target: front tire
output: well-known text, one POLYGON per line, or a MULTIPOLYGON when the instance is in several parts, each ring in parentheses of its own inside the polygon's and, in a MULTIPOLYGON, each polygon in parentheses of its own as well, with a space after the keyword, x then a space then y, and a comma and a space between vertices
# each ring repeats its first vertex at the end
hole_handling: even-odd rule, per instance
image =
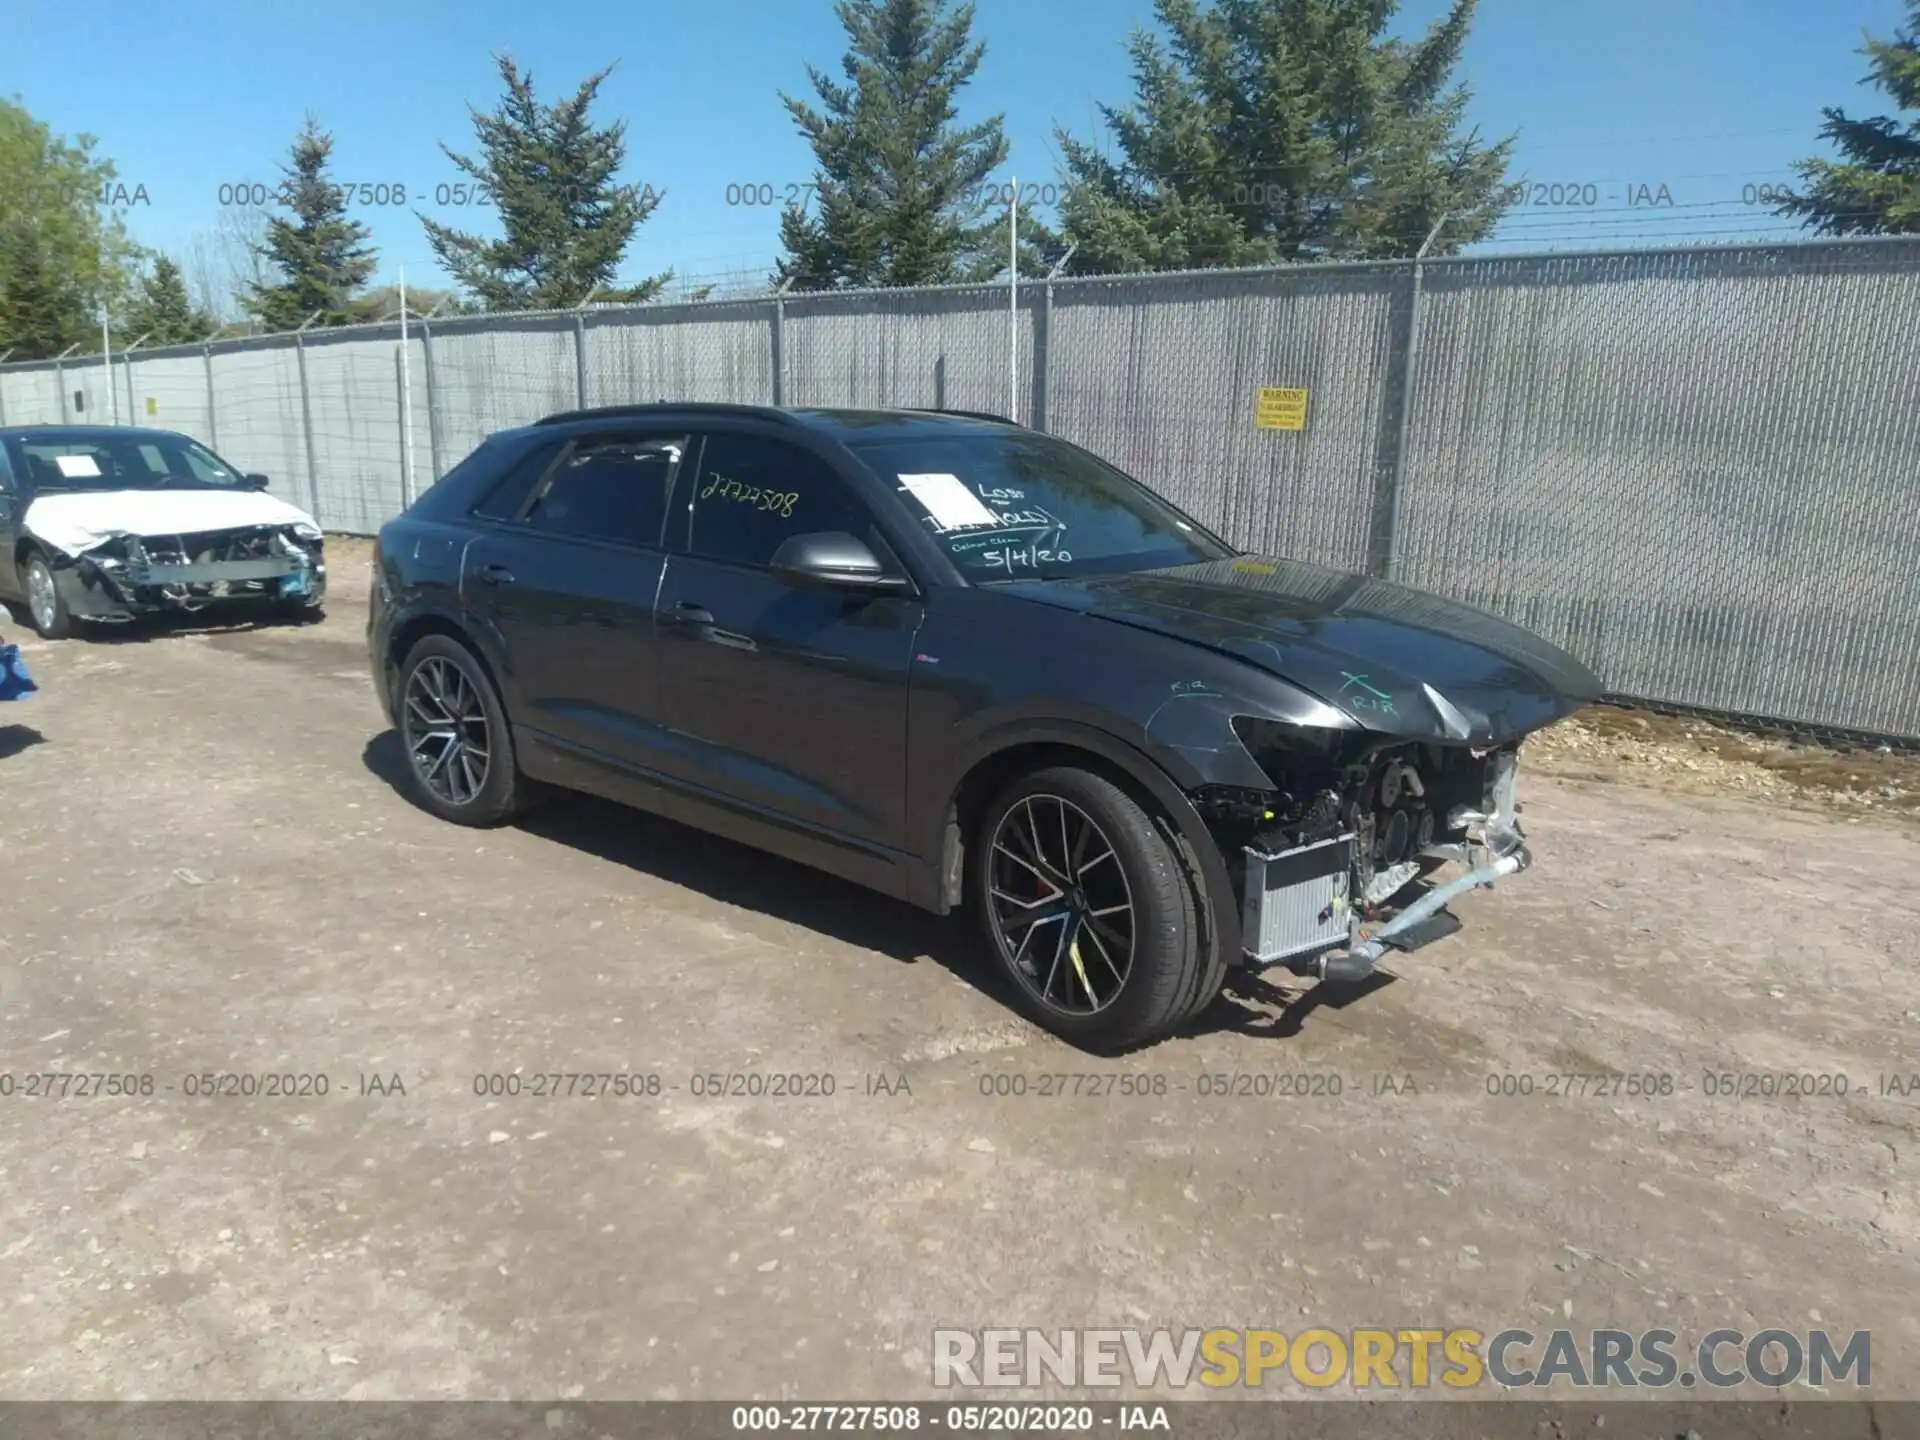
POLYGON ((1016 780, 986 809, 973 843, 973 900, 984 941, 1011 986, 1016 1005, 1033 1021, 1081 1048, 1107 1054, 1162 1039, 1188 1017, 1205 962, 1193 890, 1181 861, 1146 809, 1120 786, 1086 770, 1058 766, 1016 780))
POLYGON ((509 728, 495 688, 475 656, 461 644, 443 635, 428 635, 413 646, 402 664, 399 679, 398 726, 407 763, 407 792, 414 802, 442 819, 473 827, 497 826, 515 817, 530 799, 530 785, 517 771, 509 728))
POLYGON ((68 638, 72 633, 72 618, 67 606, 57 587, 50 563, 43 554, 37 552, 29 556, 23 571, 23 579, 29 617, 34 628, 41 637, 49 639, 68 638))

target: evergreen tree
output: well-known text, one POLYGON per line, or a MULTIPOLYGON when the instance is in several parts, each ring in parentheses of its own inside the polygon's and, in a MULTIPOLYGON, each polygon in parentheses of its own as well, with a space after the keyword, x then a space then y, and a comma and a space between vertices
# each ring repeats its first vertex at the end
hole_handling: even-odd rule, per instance
POLYGON ((1503 181, 1512 138, 1488 144, 1463 124, 1470 93, 1451 80, 1470 27, 1476 0, 1460 0, 1416 42, 1386 37, 1398 0, 1220 0, 1205 9, 1198 0, 1155 0, 1166 40, 1141 29, 1128 42, 1137 96, 1129 108, 1100 107, 1119 149, 1115 159, 1057 129, 1070 181, 1061 206, 1063 235, 1076 244, 1075 273, 1198 268, 1322 259, 1392 258, 1414 254, 1443 215, 1449 217, 1434 252, 1446 253, 1487 236, 1512 198, 1503 181))
POLYGON ((1887 41, 1869 37, 1861 53, 1870 58, 1869 79, 1885 91, 1907 117, 1904 123, 1889 116, 1854 120, 1838 107, 1825 108, 1821 135, 1839 149, 1844 160, 1807 159, 1795 167, 1804 188, 1780 204, 1779 213, 1803 217, 1807 227, 1828 235, 1920 233, 1920 0, 1908 0, 1907 25, 1887 41))
POLYGON ((102 305, 112 314, 123 300, 137 252, 117 218, 102 217, 102 193, 116 177, 112 163, 93 157, 94 136, 59 137, 17 103, 0 99, 0 353, 12 349, 12 360, 47 358, 75 344, 98 349, 102 305))
POLYGON ((374 271, 375 260, 366 225, 347 218, 345 192, 327 176, 333 140, 311 116, 296 139, 275 197, 277 205, 291 212, 291 218, 274 215, 267 218, 265 238, 258 251, 270 278, 252 286, 246 309, 270 331, 294 330, 319 311, 318 324, 329 326, 352 323, 351 303, 374 271))
POLYGON ((645 301, 654 297, 672 278, 671 271, 620 289, 611 284, 636 230, 654 211, 664 194, 615 180, 626 159, 625 122, 595 127, 587 114, 609 69, 587 78, 573 95, 550 107, 538 102, 530 73, 523 75, 508 55, 496 59, 507 93, 492 113, 471 112, 480 149, 479 158, 464 157, 443 144, 442 150, 459 169, 484 186, 498 212, 503 234, 495 241, 460 232, 421 216, 430 243, 444 268, 487 310, 562 309, 595 300, 645 301))
POLYGON ((780 220, 783 249, 775 277, 802 291, 851 286, 907 286, 992 278, 1005 265, 1004 235, 983 184, 1009 152, 998 114, 971 126, 956 126, 955 98, 978 70, 985 46, 970 41, 974 6, 965 3, 949 11, 946 0, 840 0, 835 11, 851 42, 842 62, 845 85, 809 65, 808 75, 822 109, 783 93, 781 99, 817 157, 812 208, 789 204, 780 220))
POLYGON ((156 254, 150 271, 141 277, 122 323, 129 342, 145 337, 143 344, 153 346, 195 343, 207 339, 219 329, 218 320, 193 306, 181 267, 166 254, 156 254))

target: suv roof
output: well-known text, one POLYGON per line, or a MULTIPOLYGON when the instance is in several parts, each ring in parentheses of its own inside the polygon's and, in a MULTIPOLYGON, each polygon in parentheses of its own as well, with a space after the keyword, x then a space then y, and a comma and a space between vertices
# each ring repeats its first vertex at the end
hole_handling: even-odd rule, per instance
POLYGON ((891 439, 924 434, 934 430, 1021 428, 1003 416, 977 411, 942 409, 871 409, 808 407, 780 407, 710 402, 664 402, 583 409, 556 413, 535 422, 537 426, 554 426, 609 421, 706 415, 714 417, 755 418, 831 434, 845 443, 858 439, 891 439))

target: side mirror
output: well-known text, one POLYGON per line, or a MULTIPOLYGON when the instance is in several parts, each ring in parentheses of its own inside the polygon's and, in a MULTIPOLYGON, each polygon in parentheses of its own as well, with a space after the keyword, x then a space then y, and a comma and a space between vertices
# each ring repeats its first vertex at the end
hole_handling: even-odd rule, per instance
POLYGON ((769 563, 772 574, 797 587, 894 591, 907 589, 907 583, 902 576, 889 574, 871 548, 857 537, 844 532, 819 532, 791 537, 780 545, 769 563))
POLYGON ((249 473, 243 477, 245 488, 252 490, 261 491, 268 490, 270 483, 270 479, 267 475, 258 473, 249 473))

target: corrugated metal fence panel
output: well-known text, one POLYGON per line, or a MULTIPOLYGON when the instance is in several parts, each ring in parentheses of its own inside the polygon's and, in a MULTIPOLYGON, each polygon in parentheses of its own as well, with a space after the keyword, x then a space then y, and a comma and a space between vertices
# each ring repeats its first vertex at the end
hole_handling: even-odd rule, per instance
POLYGON ((304 509, 311 505, 312 493, 305 449, 297 352, 291 339, 282 337, 271 345, 217 346, 212 353, 215 447, 222 457, 245 472, 268 475, 270 493, 304 509))
POLYGON ((1232 540, 1251 549, 1355 568, 1366 564, 1379 466, 1385 462, 1383 424, 1398 395, 1391 383, 1396 293, 1409 282, 1403 269, 1311 271, 1056 282, 1047 351, 1051 375, 1048 427, 1139 477, 1232 540), (1254 423, 1257 392, 1262 386, 1309 390, 1306 429, 1298 432, 1258 429, 1254 423))
MULTIPOLYGON (((306 346, 316 458, 319 520, 327 528, 355 533, 372 533, 403 508, 397 329, 390 333, 343 336, 338 332, 309 333, 306 346)), ((423 476, 427 467, 427 450, 416 440, 416 462, 423 476)))
MULTIPOLYGON (((520 321, 497 319, 483 322, 463 321, 452 328, 437 323, 432 327, 433 402, 440 431, 441 467, 450 469, 495 431, 516 427, 577 405, 573 322, 564 317, 520 321)), ((422 449, 417 474, 427 474, 426 450, 422 449)), ((415 376, 415 384, 424 396, 424 376, 415 376)))
POLYGON ((775 307, 772 301, 746 301, 649 308, 588 316, 586 330, 586 402, 589 406, 650 403, 665 399, 692 401, 764 404, 773 403, 772 341, 775 307))
POLYGON ((1920 330, 1920 247, 1874 245, 1449 263, 1429 268, 1395 576, 1492 608, 1565 645, 1592 665, 1611 689, 1645 698, 1855 728, 1920 735, 1920 404, 1912 339, 1920 330))
POLYGON ((136 424, 168 429, 190 436, 204 444, 213 445, 214 437, 210 428, 206 359, 198 349, 191 351, 178 350, 151 355, 138 351, 129 363, 136 424), (153 401, 153 412, 148 414, 148 401, 153 401))
POLYGON ((61 418, 59 380, 51 364, 30 368, 0 368, 0 413, 8 425, 58 423, 61 418))
POLYGON ((798 296, 787 299, 783 341, 786 364, 786 404, 797 406, 967 409, 1005 415, 1009 412, 1010 339, 1018 360, 1017 421, 1031 419, 1034 376, 1034 312, 1041 296, 1037 285, 1021 290, 1016 332, 1010 322, 1007 289, 1003 286, 970 286, 925 290, 798 296))

